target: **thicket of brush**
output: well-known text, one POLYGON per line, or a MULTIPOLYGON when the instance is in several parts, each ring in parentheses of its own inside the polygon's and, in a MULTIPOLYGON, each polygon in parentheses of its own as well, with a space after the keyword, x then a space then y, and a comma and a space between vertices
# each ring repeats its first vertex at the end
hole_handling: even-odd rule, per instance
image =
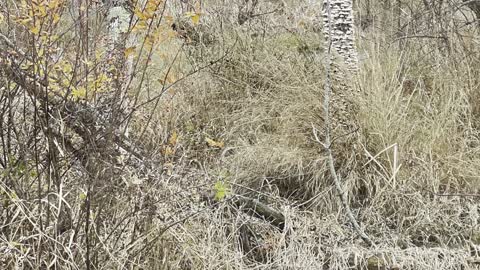
MULTIPOLYGON (((354 75, 344 73, 352 92, 346 98, 355 105, 354 126, 337 128, 334 132, 334 151, 335 163, 356 218, 377 246, 367 247, 354 231, 342 207, 326 164, 327 155, 312 133, 324 126, 322 101, 325 78, 325 50, 320 21, 321 4, 310 1, 245 1, 202 1, 199 23, 179 10, 179 3, 165 3, 169 14, 167 25, 175 24, 176 37, 164 41, 150 54, 139 54, 133 81, 127 91, 138 106, 125 118, 130 128, 129 137, 143 155, 137 161, 131 153, 117 155, 115 146, 104 147, 68 130, 64 113, 52 109, 51 116, 44 113, 42 100, 32 96, 5 67, 0 76, 1 135, 0 228, 0 268, 5 269, 151 269, 475 269, 480 263, 479 191, 480 165, 480 25, 471 9, 460 1, 357 1, 356 12, 360 70, 354 75), (237 198, 252 199, 283 215, 285 225, 279 226, 245 212, 237 198)), ((13 3, 0 5, 4 20, 0 33, 12 37, 6 14, 16 9, 13 3)), ((30 44, 26 34, 19 32, 18 47, 28 53, 30 44)), ((64 44, 65 54, 72 58, 77 52, 69 50, 70 32, 67 28, 64 44)), ((95 21, 101 34, 106 21, 95 21)))

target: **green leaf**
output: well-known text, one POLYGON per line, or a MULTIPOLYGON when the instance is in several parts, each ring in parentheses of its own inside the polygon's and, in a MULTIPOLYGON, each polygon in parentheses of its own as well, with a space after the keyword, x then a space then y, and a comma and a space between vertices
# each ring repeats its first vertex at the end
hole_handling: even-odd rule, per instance
POLYGON ((215 196, 215 200, 220 201, 224 199, 228 193, 228 188, 225 183, 221 181, 217 181, 214 186, 215 196))

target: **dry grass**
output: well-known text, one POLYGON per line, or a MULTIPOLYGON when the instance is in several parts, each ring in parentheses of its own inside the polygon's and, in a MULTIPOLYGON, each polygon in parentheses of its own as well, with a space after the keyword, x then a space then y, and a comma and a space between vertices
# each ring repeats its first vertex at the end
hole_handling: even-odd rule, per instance
MULTIPOLYGON (((132 136, 140 141, 163 165, 144 173, 128 171, 113 183, 98 183, 98 210, 91 218, 99 243, 93 251, 101 269, 262 269, 477 269, 480 258, 480 239, 478 194, 480 175, 479 135, 480 111, 478 103, 480 81, 479 36, 473 29, 462 30, 473 36, 469 46, 452 32, 450 53, 445 54, 436 41, 412 39, 400 46, 389 34, 394 30, 370 28, 359 34, 359 50, 362 57, 360 70, 353 82, 351 97, 359 109, 353 117, 358 125, 359 131, 337 138, 334 150, 337 165, 352 207, 361 225, 378 246, 368 249, 355 234, 343 212, 325 164, 326 156, 312 135, 312 124, 320 130, 323 124, 322 99, 324 72, 322 67, 323 45, 307 0, 279 14, 274 13, 259 17, 242 26, 237 25, 235 14, 223 4, 211 1, 203 22, 216 43, 185 45, 174 73, 186 73, 229 51, 225 59, 181 82, 165 95, 157 107, 152 104, 144 107, 135 117, 132 136), (280 231, 264 221, 247 216, 231 203, 232 195, 254 197, 281 211, 286 216, 286 230, 280 231), (227 183, 230 194, 221 202, 207 200, 217 180, 227 183), (206 145, 206 138, 225 143, 220 149, 206 145)), ((48 233, 57 230, 62 216, 61 207, 49 201, 37 202, 13 196, 7 182, 0 182, 5 209, 12 209, 11 220, 0 236, 0 263, 11 269, 42 269, 53 261, 65 269, 84 269, 84 234, 48 233), (51 208, 55 226, 40 229, 38 221, 46 218, 40 207, 51 208), (34 257, 41 249, 47 249, 51 257, 43 259, 34 257)), ((82 219, 84 186, 76 181, 82 174, 73 173, 65 175, 64 190, 55 194, 73 221, 82 219)), ((156 59, 150 68, 149 79, 164 72, 168 57, 156 59)), ((153 96, 159 87, 157 79, 144 85, 153 96)), ((268 2, 261 5, 260 10, 267 11, 278 4, 268 2)), ((180 48, 178 40, 164 48, 175 51, 180 48)), ((346 134, 350 130, 338 128, 336 135, 346 134)))
MULTIPOLYGON (((244 185, 280 198, 257 195, 282 209, 290 218, 288 233, 263 234, 261 238, 273 239, 273 247, 262 242, 261 247, 268 246, 268 260, 251 264, 253 259, 239 252, 233 237, 223 232, 228 228, 234 231, 246 220, 228 214, 220 218, 213 213, 201 218, 213 224, 225 224, 198 231, 202 235, 216 235, 212 238, 194 236, 199 242, 191 245, 215 250, 210 257, 204 253, 205 260, 217 262, 220 255, 223 268, 274 269, 346 269, 353 266, 361 268, 376 265, 381 269, 443 269, 474 268, 478 229, 477 198, 461 195, 478 191, 478 132, 475 126, 477 115, 474 99, 478 90, 478 61, 473 54, 456 46, 450 55, 435 49, 437 42, 411 40, 402 50, 380 31, 372 31, 364 34, 359 47, 363 58, 355 87, 360 91, 358 120, 360 129, 352 147, 348 140, 337 151, 339 165, 354 168, 343 171, 351 202, 364 228, 379 245, 374 249, 364 249, 339 210, 332 184, 325 172, 324 157, 312 138, 311 124, 321 126, 322 69, 314 62, 315 54, 321 54, 321 46, 312 41, 313 32, 302 33, 279 32, 258 39, 240 35, 240 44, 222 68, 202 75, 201 88, 189 89, 186 99, 179 99, 181 107, 190 109, 185 114, 202 129, 203 134, 226 142, 227 149, 214 153, 214 162, 208 162, 210 171, 228 171, 227 179, 235 187, 233 192, 246 192, 244 185), (300 45, 315 49, 307 56, 300 45), (453 193, 457 196, 440 196, 453 193), (250 263, 245 264, 244 255, 250 263)), ((257 221, 250 220, 251 226, 256 226, 257 221)), ((203 147, 199 156, 205 157, 203 147)), ((196 231, 189 226, 190 234, 196 231)))

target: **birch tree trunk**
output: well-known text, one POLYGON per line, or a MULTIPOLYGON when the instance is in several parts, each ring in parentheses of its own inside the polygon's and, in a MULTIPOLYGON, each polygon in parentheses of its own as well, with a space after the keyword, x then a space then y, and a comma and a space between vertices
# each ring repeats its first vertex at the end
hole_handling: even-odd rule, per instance
POLYGON ((357 52, 355 46, 354 19, 353 12, 353 0, 324 0, 323 16, 324 28, 324 33, 327 47, 330 51, 338 54, 348 69, 354 71, 358 70, 358 63, 357 52))
POLYGON ((333 122, 332 131, 336 130, 337 125, 345 127, 350 131, 357 126, 355 119, 356 111, 355 99, 356 91, 354 91, 353 82, 359 68, 357 53, 355 42, 353 7, 353 0, 323 0, 323 29, 326 45, 327 62, 326 64, 331 71, 329 75, 331 80, 332 88, 331 105, 333 109, 333 122))
MULTIPOLYGON (((112 89, 114 89, 113 95, 108 98, 108 103, 111 107, 111 111, 112 121, 120 123, 125 122, 123 118, 128 112, 128 106, 129 102, 126 87, 125 87, 133 72, 133 56, 125 57, 125 49, 132 45, 136 42, 135 37, 129 30, 129 26, 132 14, 126 8, 128 0, 107 0, 105 3, 108 11, 107 16, 108 29, 107 44, 107 58, 105 62, 112 63, 114 67, 113 71, 110 71, 112 78, 112 89)), ((128 130, 126 126, 121 125, 117 132, 128 137, 128 130)))

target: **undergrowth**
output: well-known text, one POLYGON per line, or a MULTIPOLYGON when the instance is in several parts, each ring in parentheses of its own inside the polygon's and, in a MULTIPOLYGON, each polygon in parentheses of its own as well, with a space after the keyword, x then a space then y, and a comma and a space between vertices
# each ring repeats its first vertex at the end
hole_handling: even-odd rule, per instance
MULTIPOLYGON (((398 39, 393 26, 385 21, 395 12, 379 3, 372 6, 384 13, 371 27, 359 27, 357 46, 360 54, 359 73, 346 75, 351 92, 346 98, 355 105, 354 126, 335 128, 334 153, 336 166, 355 215, 364 230, 375 241, 376 247, 366 247, 355 233, 344 214, 326 164, 326 154, 315 140, 314 129, 321 131, 324 125, 322 102, 325 73, 323 65, 325 49, 314 6, 305 1, 299 3, 268 1, 257 6, 260 15, 240 25, 236 13, 219 1, 207 1, 204 16, 193 37, 179 37, 164 47, 173 54, 155 55, 147 73, 148 81, 142 87, 149 90, 138 96, 140 104, 158 94, 165 66, 178 53, 173 73, 182 75, 197 72, 179 81, 163 95, 159 103, 148 103, 136 112, 131 121, 131 137, 140 143, 159 164, 142 172, 126 170, 111 182, 95 185, 99 211, 90 218, 100 244, 93 250, 100 268, 128 269, 475 269, 479 262, 480 240, 478 191, 480 178, 479 107, 480 66, 479 31, 472 25, 449 33, 448 46, 436 40, 411 38, 398 39), (285 229, 281 230, 242 211, 233 201, 234 196, 253 198, 282 213, 285 218, 285 229), (213 200, 220 186, 226 197, 213 200)), ((29 199, 28 186, 21 199, 11 192, 8 181, 1 181, 2 209, 17 209, 1 229, 0 262, 10 269, 29 269, 47 267, 47 262, 34 266, 36 252, 44 248, 66 268, 83 269, 84 248, 80 242, 84 233, 69 235, 59 224, 82 218, 85 196, 81 173, 72 171, 63 176, 65 188, 51 195, 61 197, 61 206, 49 205, 51 201, 36 202, 29 199), (42 206, 56 208, 55 239, 42 234, 37 220, 43 220, 42 206), (43 247, 31 239, 43 238, 43 247)), ((27 175, 22 166, 12 176, 27 175)), ((358 6, 360 16, 366 7, 358 6)), ((35 174, 24 179, 32 182, 35 174)))

